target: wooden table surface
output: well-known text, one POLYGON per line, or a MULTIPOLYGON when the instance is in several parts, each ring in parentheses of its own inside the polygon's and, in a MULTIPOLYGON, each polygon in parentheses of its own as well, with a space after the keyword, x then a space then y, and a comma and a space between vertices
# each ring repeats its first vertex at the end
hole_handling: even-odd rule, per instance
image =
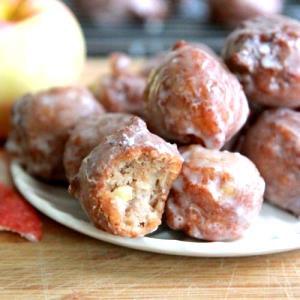
MULTIPOLYGON (((66 300, 89 299, 184 299, 188 298, 199 299, 253 299, 257 298, 264 299, 300 299, 300 250, 281 254, 243 258, 191 258, 162 255, 136 251, 111 245, 88 237, 68 229, 43 216, 44 234, 43 240, 38 243, 30 243, 12 233, 0 233, 0 300, 13 299, 62 299, 66 300)), ((83 76, 84 83, 89 83, 107 69, 103 62, 89 61, 83 76)), ((4 152, 0 150, 0 180, 10 182, 7 173, 7 160, 4 152)))

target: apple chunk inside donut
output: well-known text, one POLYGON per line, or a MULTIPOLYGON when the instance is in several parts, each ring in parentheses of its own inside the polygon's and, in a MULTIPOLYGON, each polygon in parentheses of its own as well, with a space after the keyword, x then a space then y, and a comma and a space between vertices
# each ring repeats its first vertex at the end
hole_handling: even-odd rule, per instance
POLYGON ((134 236, 137 232, 146 230, 152 232, 151 228, 155 229, 160 223, 161 216, 164 208, 166 195, 166 189, 169 173, 166 169, 168 165, 164 160, 157 159, 142 153, 139 157, 135 157, 130 161, 123 162, 116 168, 111 169, 111 173, 109 174, 109 178, 106 182, 105 193, 99 191, 101 199, 103 210, 107 212, 107 216, 111 225, 118 231, 125 232, 131 231, 134 236))

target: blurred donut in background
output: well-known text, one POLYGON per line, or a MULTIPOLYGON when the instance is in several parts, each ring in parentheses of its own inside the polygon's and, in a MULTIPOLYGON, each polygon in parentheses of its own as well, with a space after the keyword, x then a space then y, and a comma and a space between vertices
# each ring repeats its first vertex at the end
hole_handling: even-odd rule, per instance
POLYGON ((241 23, 242 21, 250 19, 257 16, 266 16, 281 13, 283 8, 284 0, 208 0, 211 21, 230 26, 235 26, 241 23))
POLYGON ((115 0, 73 0, 73 3, 80 13, 80 15, 100 24, 108 24, 106 23, 116 24, 136 19, 146 21, 162 20, 166 18, 170 9, 166 0, 121 0, 123 1, 115 0))
POLYGON ((109 112, 122 112, 135 114, 141 116, 143 115, 144 107, 144 92, 146 85, 146 77, 132 70, 132 62, 129 56, 123 53, 112 53, 109 58, 110 68, 110 72, 102 77, 101 80, 94 85, 94 94, 95 96, 105 108, 109 112))

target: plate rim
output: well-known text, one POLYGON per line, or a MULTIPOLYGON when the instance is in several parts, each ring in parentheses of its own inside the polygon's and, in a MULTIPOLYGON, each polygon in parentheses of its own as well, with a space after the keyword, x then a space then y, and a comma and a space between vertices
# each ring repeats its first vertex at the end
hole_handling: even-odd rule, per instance
POLYGON ((300 234, 294 234, 299 239, 291 239, 291 236, 284 238, 273 239, 269 241, 268 246, 256 246, 250 249, 239 248, 235 250, 231 248, 234 243, 238 243, 237 247, 243 244, 242 240, 227 242, 204 242, 182 241, 171 239, 159 239, 159 243, 155 242, 156 239, 151 237, 129 238, 116 236, 96 228, 90 223, 76 218, 70 214, 67 214, 51 205, 48 201, 33 193, 26 192, 27 186, 22 179, 21 175, 29 177, 32 181, 38 181, 25 171, 16 160, 12 160, 10 167, 13 181, 19 191, 31 205, 51 219, 67 227, 80 233, 96 239, 116 245, 137 250, 171 255, 195 257, 240 257, 262 255, 284 252, 295 250, 300 248, 300 234), (219 244, 223 251, 217 251, 219 244))

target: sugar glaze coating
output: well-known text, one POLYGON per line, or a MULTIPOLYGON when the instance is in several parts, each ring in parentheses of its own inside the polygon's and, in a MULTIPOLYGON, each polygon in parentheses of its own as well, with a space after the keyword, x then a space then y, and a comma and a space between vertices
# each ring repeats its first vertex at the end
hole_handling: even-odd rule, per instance
POLYGON ((241 237, 245 231, 250 225, 258 214, 262 204, 265 185, 263 180, 253 163, 245 157, 237 153, 232 153, 225 151, 212 150, 206 149, 198 145, 192 145, 181 148, 181 153, 184 159, 182 172, 174 183, 166 207, 166 215, 167 223, 172 229, 181 230, 190 236, 195 238, 213 241, 233 240, 241 237))
POLYGON ((145 93, 147 123, 154 132, 169 140, 184 144, 199 143, 209 148, 220 149, 245 123, 249 113, 249 107, 243 91, 237 80, 223 65, 215 56, 201 47, 181 42, 176 44, 174 50, 168 54, 163 63, 156 70, 152 72, 145 93))
POLYGON ((12 124, 12 131, 7 144, 8 151, 26 168, 28 172, 34 175, 47 180, 58 179, 65 179, 65 174, 63 166, 63 156, 65 144, 69 136, 70 131, 80 119, 104 113, 102 106, 96 100, 89 91, 84 88, 78 87, 64 87, 60 88, 55 88, 34 94, 30 94, 26 95, 17 101, 13 109, 12 124))
POLYGON ((107 137, 119 130, 134 125, 138 126, 140 123, 140 119, 129 114, 117 113, 107 113, 99 116, 98 115, 90 118, 81 120, 71 132, 65 147, 64 158, 64 165, 67 177, 70 183, 76 177, 83 159, 97 146, 107 137))
POLYGON ((271 17, 259 17, 245 22, 239 27, 231 33, 226 42, 223 51, 224 60, 231 71, 236 74, 244 88, 246 94, 249 100, 262 105, 280 107, 300 107, 300 23, 290 18, 281 16, 273 16, 271 17))
POLYGON ((300 216, 300 124, 300 113, 286 108, 265 111, 254 125, 248 131, 244 139, 242 150, 256 165, 266 182, 266 192, 265 196, 267 200, 286 210, 292 211, 295 215, 300 216))

